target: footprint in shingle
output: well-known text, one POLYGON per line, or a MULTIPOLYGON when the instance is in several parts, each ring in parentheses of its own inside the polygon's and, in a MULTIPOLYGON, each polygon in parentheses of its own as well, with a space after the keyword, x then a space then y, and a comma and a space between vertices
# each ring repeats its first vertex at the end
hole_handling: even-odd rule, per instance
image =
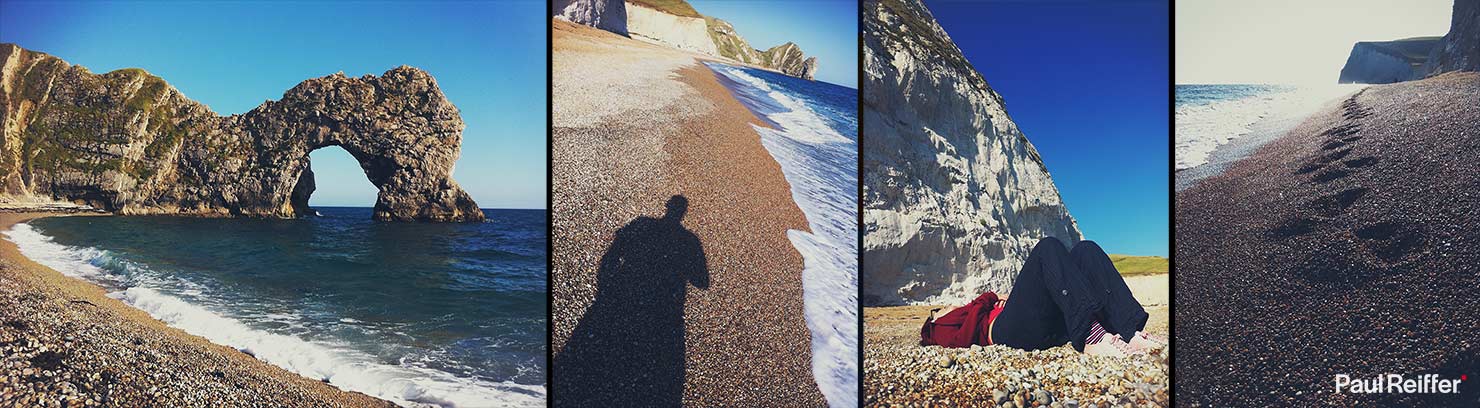
POLYGON ((1338 125, 1327 130, 1322 133, 1323 136, 1342 137, 1353 135, 1360 129, 1360 125, 1355 123, 1347 123, 1338 125))
POLYGON ((1379 159, 1375 157, 1362 157, 1357 159, 1347 160, 1342 163, 1349 168, 1356 168, 1367 167, 1373 165, 1377 163, 1379 159))
POLYGON ((1325 167, 1326 163, 1318 161, 1309 162, 1296 170, 1294 174, 1298 175, 1307 174, 1321 169, 1325 167))
POLYGON ((1288 219, 1277 225, 1269 231, 1269 236, 1274 239, 1285 239, 1313 232, 1320 223, 1318 220, 1308 217, 1298 217, 1296 218, 1288 219))
POLYGON ((1339 215, 1351 207, 1362 197, 1371 191, 1367 188, 1352 188, 1336 193, 1327 195, 1314 200, 1311 205, 1312 208, 1324 216, 1333 217, 1339 215))
POLYGON ((1322 184, 1348 176, 1352 173, 1346 169, 1328 168, 1316 174, 1311 178, 1314 182, 1322 184))
POLYGON ((1377 258, 1389 264, 1393 264, 1418 253, 1426 240, 1423 233, 1418 229, 1408 223, 1389 221, 1385 221, 1354 230, 1354 235, 1358 238, 1361 245, 1377 258))
POLYGON ((1352 152, 1352 148, 1349 147, 1334 151, 1333 151, 1324 155, 1318 159, 1319 162, 1324 163, 1330 163, 1342 159, 1352 152))
POLYGON ((1381 275, 1382 271, 1352 253, 1357 249, 1348 241, 1337 241, 1314 243, 1317 247, 1301 261, 1295 264, 1292 271, 1294 276, 1313 283, 1337 285, 1340 287, 1353 288, 1362 286, 1381 275))

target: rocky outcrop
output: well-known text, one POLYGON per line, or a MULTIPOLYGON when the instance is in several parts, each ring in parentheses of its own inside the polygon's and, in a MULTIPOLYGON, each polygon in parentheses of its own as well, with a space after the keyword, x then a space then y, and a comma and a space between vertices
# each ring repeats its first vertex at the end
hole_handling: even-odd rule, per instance
POLYGON ((711 17, 706 17, 709 35, 716 46, 718 52, 717 56, 748 64, 758 65, 762 63, 761 53, 750 45, 745 39, 738 34, 730 23, 724 20, 711 17))
POLYGON ((626 6, 624 1, 620 0, 555 0, 552 4, 552 13, 554 17, 577 23, 594 27, 622 35, 628 35, 626 6))
POLYGON ((1422 69, 1426 77, 1453 71, 1480 71, 1480 0, 1456 0, 1453 9, 1450 30, 1432 51, 1422 69))
POLYGON ((1071 244, 1081 237, 1037 151, 1007 115, 1003 101, 967 60, 919 0, 868 0, 863 3, 864 21, 863 152, 864 242, 861 300, 867 305, 963 302, 986 290, 1007 291, 1036 240, 1050 235, 1071 244))
POLYGON ((795 43, 789 42, 764 51, 757 50, 735 31, 731 24, 721 19, 706 17, 709 33, 718 50, 717 56, 744 63, 775 70, 784 74, 810 80, 814 79, 817 66, 816 57, 807 57, 795 43))
POLYGON ((1453 71, 1480 71, 1480 0, 1455 0, 1449 32, 1442 37, 1419 37, 1385 42, 1360 42, 1355 45, 1340 74, 1338 83, 1357 83, 1382 84, 1421 79, 1453 71))
POLYGON ((1338 83, 1346 83, 1386 84, 1424 78, 1423 67, 1429 53, 1439 42, 1439 37, 1418 37, 1393 41, 1371 42, 1360 42, 1354 45, 1347 61, 1341 70, 1338 83))
POLYGON ((707 24, 704 18, 696 13, 691 16, 673 14, 638 3, 631 2, 627 4, 627 27, 632 38, 708 55, 720 55, 713 40, 709 37, 707 24))
POLYGON ((806 57, 795 43, 788 42, 760 53, 763 66, 775 69, 785 74, 810 80, 814 78, 817 66, 817 61, 815 57, 806 57))
POLYGON ((247 113, 222 117, 183 95, 160 78, 139 69, 124 69, 98 75, 49 55, 3 43, 0 47, 4 139, 0 151, 0 189, 9 196, 53 198, 81 203, 120 214, 165 214, 211 216, 295 217, 308 213, 307 201, 314 188, 308 152, 335 145, 349 152, 360 164, 370 182, 380 190, 373 214, 377 220, 475 221, 484 219, 476 204, 450 177, 460 149, 463 120, 428 73, 405 65, 380 75, 349 78, 341 73, 305 81, 287 91, 279 101, 267 101, 247 113))

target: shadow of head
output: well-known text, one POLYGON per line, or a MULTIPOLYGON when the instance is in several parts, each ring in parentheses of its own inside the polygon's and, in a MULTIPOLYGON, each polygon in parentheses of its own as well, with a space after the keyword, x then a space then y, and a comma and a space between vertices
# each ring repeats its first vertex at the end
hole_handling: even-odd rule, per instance
POLYGON ((684 311, 689 283, 702 290, 709 286, 706 254, 699 238, 681 224, 690 204, 683 195, 668 198, 662 218, 638 217, 619 229, 600 260, 596 274, 596 296, 582 316, 564 347, 554 358, 552 390, 555 405, 586 406, 680 406, 682 401, 685 372, 685 334, 684 311))
POLYGON ((666 210, 663 219, 675 223, 681 222, 688 209, 688 201, 683 195, 675 195, 670 198, 666 204, 666 210))

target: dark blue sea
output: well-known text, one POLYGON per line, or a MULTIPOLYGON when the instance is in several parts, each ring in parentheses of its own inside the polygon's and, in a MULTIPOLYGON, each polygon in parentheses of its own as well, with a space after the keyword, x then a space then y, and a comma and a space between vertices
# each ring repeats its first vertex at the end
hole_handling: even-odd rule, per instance
POLYGON ((5 233, 26 256, 63 273, 99 283, 115 297, 169 324, 311 378, 408 405, 469 406, 544 406, 546 374, 546 212, 542 210, 485 210, 488 222, 439 224, 374 222, 369 208, 316 208, 320 216, 286 220, 159 217, 63 217, 34 220, 5 233))

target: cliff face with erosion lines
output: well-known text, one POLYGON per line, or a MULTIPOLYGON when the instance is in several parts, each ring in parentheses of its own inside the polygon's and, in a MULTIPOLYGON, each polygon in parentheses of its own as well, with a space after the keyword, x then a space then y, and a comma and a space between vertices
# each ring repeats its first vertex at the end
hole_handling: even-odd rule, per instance
POLYGON ((1360 42, 1354 45, 1347 61, 1341 70, 1338 83, 1346 83, 1386 84, 1424 78, 1423 68, 1430 50, 1440 43, 1439 37, 1418 37, 1393 41, 1373 42, 1360 42))
POLYGON ((624 1, 618 0, 555 0, 552 4, 552 14, 556 17, 569 21, 594 27, 622 35, 628 35, 626 6, 624 1))
POLYGON ((98 75, 47 54, 26 50, 12 44, 0 44, 3 132, 0 148, 0 188, 6 196, 73 201, 119 214, 161 214, 206 216, 295 217, 311 213, 307 201, 315 188, 308 153, 321 147, 340 146, 358 161, 369 181, 380 190, 374 209, 374 219, 406 221, 482 221, 483 215, 473 200, 450 177, 459 154, 463 120, 428 73, 405 65, 380 75, 349 78, 341 73, 305 81, 287 91, 279 101, 267 101, 247 113, 220 117, 201 104, 187 98, 162 79, 140 69, 122 69, 98 75))
POLYGON ((552 13, 553 17, 598 28, 639 40, 769 69, 788 75, 810 80, 814 79, 818 61, 815 57, 807 57, 795 43, 788 42, 764 51, 753 48, 728 22, 701 14, 684 0, 635 0, 627 2, 610 0, 558 0, 553 3, 552 13))
POLYGON ((1450 30, 1431 52, 1423 68, 1426 75, 1431 76, 1453 71, 1480 71, 1480 0, 1456 0, 1453 9, 1450 30))
POLYGON ((1426 78, 1453 71, 1480 71, 1480 0, 1455 0, 1449 32, 1442 37, 1420 37, 1389 41, 1356 43, 1340 74, 1338 83, 1357 83, 1380 84, 1399 82, 1426 78))
POLYGON ((1003 100, 963 56, 923 3, 917 0, 870 0, 863 2, 864 77, 863 200, 864 209, 863 302, 867 305, 918 303, 944 304, 964 302, 987 290, 1002 292, 1009 289, 1034 243, 1044 237, 1056 237, 1071 245, 1082 237, 1075 221, 1070 215, 1036 149, 1008 116, 1003 100))

